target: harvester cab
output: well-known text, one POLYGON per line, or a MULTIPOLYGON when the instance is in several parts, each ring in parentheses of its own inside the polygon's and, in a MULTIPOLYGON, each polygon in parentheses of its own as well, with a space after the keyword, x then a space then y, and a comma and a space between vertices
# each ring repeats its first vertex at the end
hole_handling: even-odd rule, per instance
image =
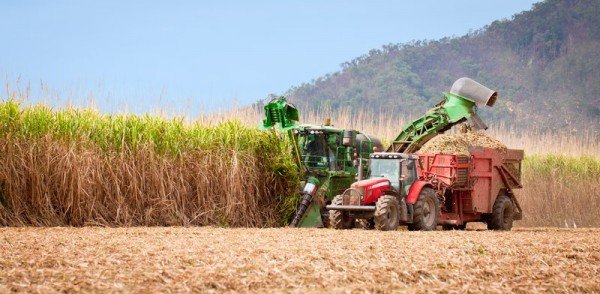
POLYGON ((367 161, 374 148, 382 150, 381 142, 377 139, 370 137, 355 130, 335 128, 328 119, 323 125, 299 124, 299 117, 297 108, 283 97, 279 97, 270 101, 265 107, 266 118, 263 122, 262 129, 277 129, 287 133, 288 138, 293 142, 292 146, 298 167, 302 173, 302 183, 303 187, 297 209, 289 224, 294 227, 323 227, 328 225, 328 213, 324 206, 329 204, 334 196, 342 192, 354 182, 359 174, 365 174, 368 166, 367 161))
POLYGON ((301 149, 302 157, 302 162, 310 169, 322 169, 326 170, 329 168, 336 169, 335 162, 336 164, 336 134, 328 132, 325 130, 317 128, 295 130, 294 132, 298 139, 298 143, 301 149))
MULTIPOLYGON (((357 169, 355 159, 359 157, 358 151, 362 151, 363 155, 371 145, 361 140, 359 144, 355 144, 357 135, 356 132, 350 132, 335 128, 329 125, 318 126, 312 125, 301 125, 293 131, 295 137, 300 150, 302 163, 308 170, 315 171, 336 171, 353 170, 357 169)), ((363 139, 364 136, 358 135, 359 139, 363 139)))

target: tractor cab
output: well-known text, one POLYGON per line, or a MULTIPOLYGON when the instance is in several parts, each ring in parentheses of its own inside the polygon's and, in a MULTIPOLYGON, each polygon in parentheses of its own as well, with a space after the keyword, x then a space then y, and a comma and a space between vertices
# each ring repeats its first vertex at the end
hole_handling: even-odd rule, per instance
POLYGON ((390 183, 392 189, 402 195, 406 195, 411 185, 417 178, 416 162, 419 158, 417 156, 400 153, 374 153, 370 155, 369 168, 369 179, 386 178, 390 183))

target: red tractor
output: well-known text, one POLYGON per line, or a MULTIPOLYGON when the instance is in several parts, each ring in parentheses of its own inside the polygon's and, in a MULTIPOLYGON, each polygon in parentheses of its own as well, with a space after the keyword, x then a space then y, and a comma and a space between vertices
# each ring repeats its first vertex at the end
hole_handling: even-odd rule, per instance
POLYGON ((368 179, 357 181, 341 195, 336 196, 327 208, 330 214, 330 226, 336 229, 350 229, 356 220, 361 220, 377 230, 395 230, 401 224, 407 224, 409 230, 434 230, 439 224, 445 229, 464 229, 468 222, 486 222, 490 230, 511 230, 513 221, 521 219, 522 213, 512 189, 521 187, 520 183, 522 150, 509 150, 505 152, 487 148, 471 148, 470 155, 423 154, 416 155, 390 152, 384 153, 373 153, 370 158, 368 179))

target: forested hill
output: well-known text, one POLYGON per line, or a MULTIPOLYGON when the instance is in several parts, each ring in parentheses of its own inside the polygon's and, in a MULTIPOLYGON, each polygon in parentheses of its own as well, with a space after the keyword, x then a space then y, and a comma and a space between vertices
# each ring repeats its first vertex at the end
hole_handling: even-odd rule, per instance
POLYGON ((470 77, 499 92, 500 97, 494 109, 483 110, 483 117, 493 123, 503 121, 516 126, 536 126, 553 129, 581 130, 590 126, 598 130, 600 122, 600 0, 549 0, 534 5, 531 10, 520 13, 507 20, 498 20, 475 32, 464 36, 433 41, 417 41, 407 44, 389 44, 343 64, 340 71, 319 78, 289 90, 287 97, 302 108, 315 107, 367 109, 373 111, 392 110, 396 114, 415 118, 441 99, 441 92, 448 91, 454 80, 464 76, 470 77))

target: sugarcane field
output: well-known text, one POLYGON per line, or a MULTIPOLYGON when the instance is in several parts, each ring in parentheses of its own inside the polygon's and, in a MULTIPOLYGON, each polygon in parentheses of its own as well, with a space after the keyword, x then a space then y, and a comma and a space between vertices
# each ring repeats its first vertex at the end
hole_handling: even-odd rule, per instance
POLYGON ((260 293, 508 293, 600 293, 600 110, 598 101, 600 4, 596 1, 531 0, 520 2, 345 2, 270 3, 266 1, 209 3, 183 1, 181 7, 161 2, 134 3, 113 1, 81 3, 58 0, 51 5, 42 2, 0 3, 0 31, 10 46, 0 47, 0 71, 6 78, 0 96, 0 293, 219 293, 223 292, 260 293))

